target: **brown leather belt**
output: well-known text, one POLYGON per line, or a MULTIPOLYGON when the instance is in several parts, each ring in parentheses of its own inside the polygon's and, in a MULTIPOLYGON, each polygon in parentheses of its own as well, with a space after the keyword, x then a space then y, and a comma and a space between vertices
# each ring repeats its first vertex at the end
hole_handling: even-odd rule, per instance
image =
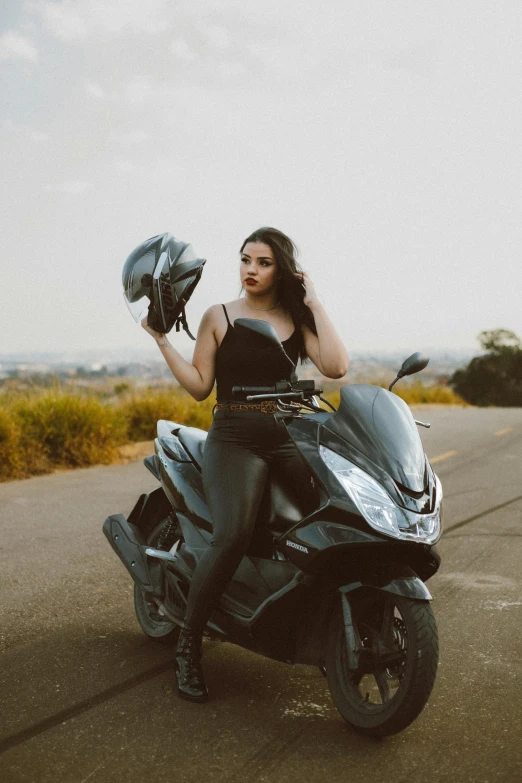
POLYGON ((245 402, 229 403, 216 403, 215 408, 217 410, 255 410, 267 414, 272 414, 278 411, 276 400, 265 400, 260 403, 249 403, 245 402))

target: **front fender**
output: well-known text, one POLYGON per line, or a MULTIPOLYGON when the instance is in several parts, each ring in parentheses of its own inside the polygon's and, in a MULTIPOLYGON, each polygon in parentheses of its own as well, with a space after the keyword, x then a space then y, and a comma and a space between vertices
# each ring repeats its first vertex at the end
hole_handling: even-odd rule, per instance
POLYGON ((384 584, 356 581, 339 587, 339 591, 344 594, 351 593, 357 590, 370 587, 382 591, 405 597, 414 600, 428 601, 432 600, 432 596, 426 586, 418 576, 413 572, 410 574, 404 574, 396 577, 384 584))

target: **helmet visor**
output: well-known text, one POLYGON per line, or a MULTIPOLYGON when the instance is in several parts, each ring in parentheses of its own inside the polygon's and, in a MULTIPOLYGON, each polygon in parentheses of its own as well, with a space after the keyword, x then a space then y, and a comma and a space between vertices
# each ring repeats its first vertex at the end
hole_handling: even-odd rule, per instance
POLYGON ((135 258, 132 253, 125 265, 123 273, 123 294, 125 302, 133 318, 136 322, 140 321, 147 314, 147 310, 150 303, 150 297, 152 278, 155 265, 155 251, 152 249, 135 258))
POLYGON ((147 314, 150 303, 149 297, 145 296, 140 297, 136 302, 130 302, 125 292, 123 294, 124 300, 133 318, 137 323, 142 321, 147 314))

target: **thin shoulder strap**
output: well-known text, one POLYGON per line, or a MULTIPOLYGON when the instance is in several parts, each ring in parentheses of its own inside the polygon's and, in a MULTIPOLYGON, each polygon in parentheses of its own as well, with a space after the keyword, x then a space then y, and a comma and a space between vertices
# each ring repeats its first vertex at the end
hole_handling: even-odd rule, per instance
POLYGON ((222 304, 222 306, 224 310, 227 321, 228 324, 231 325, 229 319, 228 314, 227 312, 224 304, 222 304))

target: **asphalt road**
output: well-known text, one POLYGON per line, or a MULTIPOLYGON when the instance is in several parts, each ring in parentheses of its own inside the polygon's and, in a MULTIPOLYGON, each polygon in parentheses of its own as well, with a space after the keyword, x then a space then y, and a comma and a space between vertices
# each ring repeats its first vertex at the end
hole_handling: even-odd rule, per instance
POLYGON ((361 737, 348 728, 332 705, 324 678, 316 667, 284 665, 224 643, 205 642, 204 668, 212 700, 200 706, 177 698, 171 666, 172 651, 144 638, 133 615, 131 580, 102 535, 101 525, 108 513, 129 512, 138 494, 158 485, 141 463, 84 469, 0 485, 0 647, 0 779, 5 783, 96 783, 108 781, 144 781, 291 783, 301 780, 360 783, 375 779, 393 783, 417 781, 510 782, 522 780, 522 576, 522 409, 425 408, 414 410, 416 417, 433 422, 432 430, 420 430, 425 447, 441 479, 445 494, 445 534, 441 542, 442 570, 429 582, 440 632, 441 656, 438 678, 429 703, 415 723, 401 734, 378 742, 361 737))

